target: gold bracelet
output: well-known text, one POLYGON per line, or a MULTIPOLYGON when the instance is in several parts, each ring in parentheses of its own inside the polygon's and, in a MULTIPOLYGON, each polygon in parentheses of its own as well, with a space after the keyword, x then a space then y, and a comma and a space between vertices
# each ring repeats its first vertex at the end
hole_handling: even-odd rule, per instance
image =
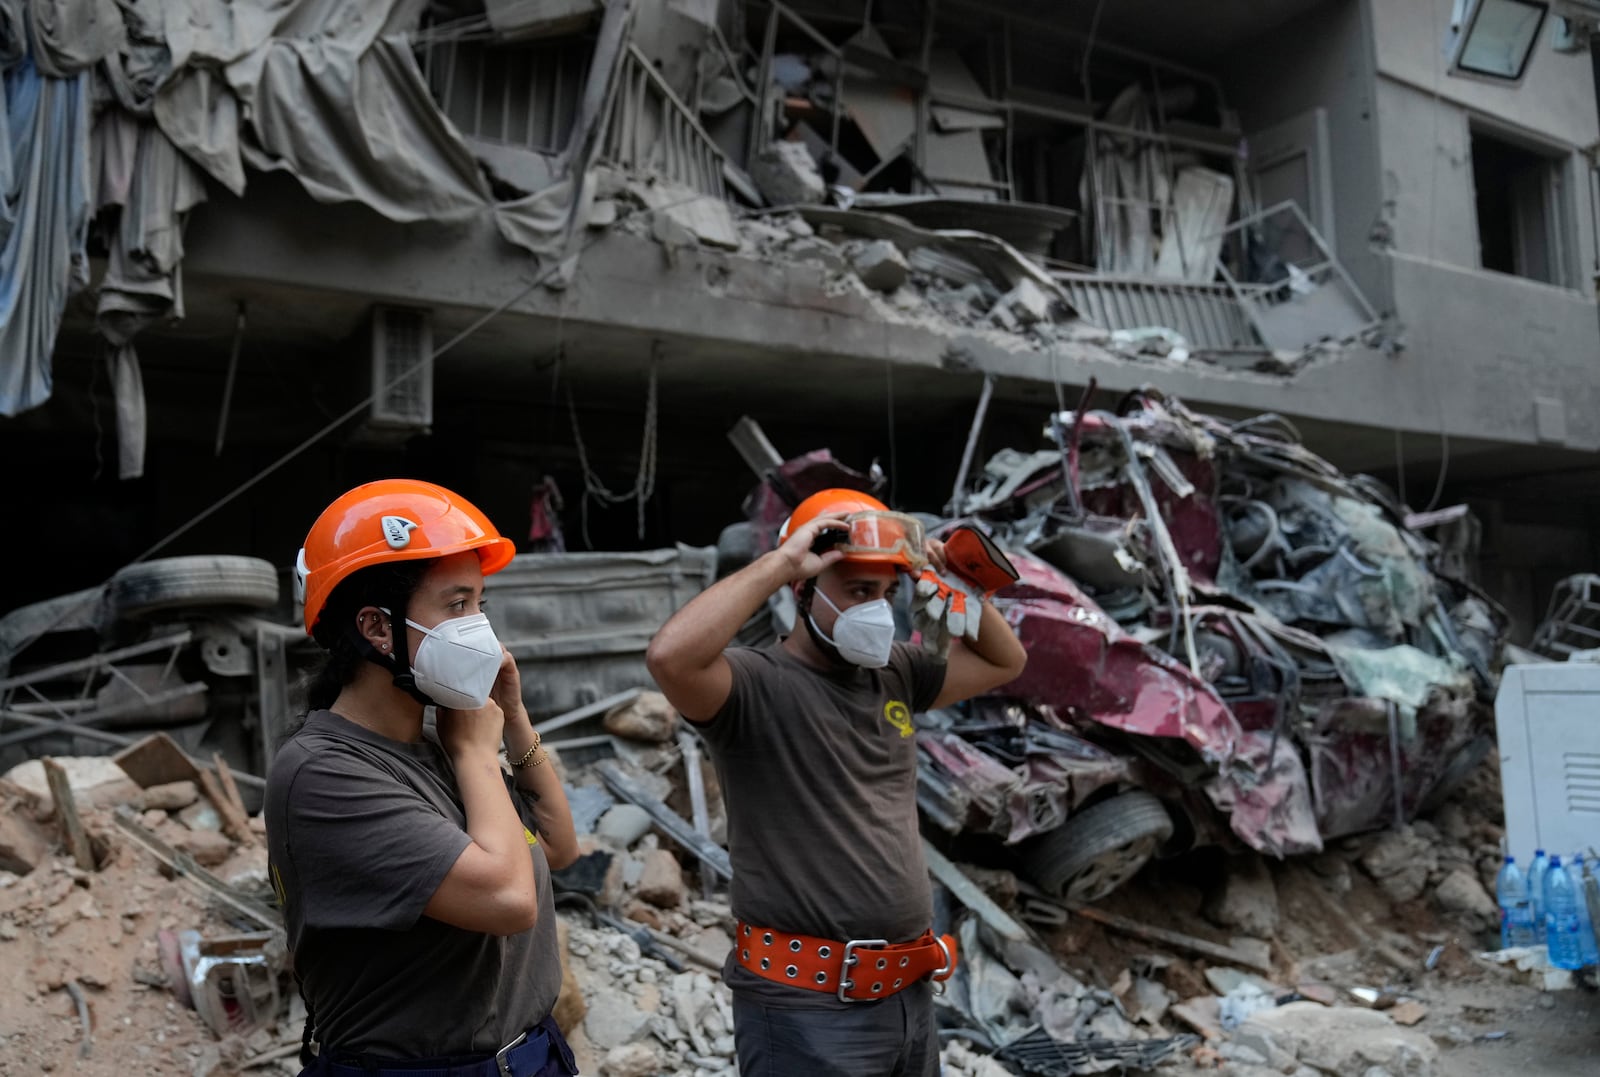
MULTIPOLYGON (((539 751, 541 739, 539 733, 535 731, 532 745, 528 749, 519 759, 510 763, 512 769, 521 769, 529 766, 535 754, 539 751)), ((544 762, 543 758, 537 762, 544 762)), ((539 763, 531 763, 535 766, 539 763)))

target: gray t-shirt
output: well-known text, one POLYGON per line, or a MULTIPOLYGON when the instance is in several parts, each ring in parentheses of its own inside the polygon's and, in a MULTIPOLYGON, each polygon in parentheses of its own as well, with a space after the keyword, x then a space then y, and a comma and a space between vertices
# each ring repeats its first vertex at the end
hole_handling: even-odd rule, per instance
POLYGON ((528 831, 539 901, 539 919, 532 930, 504 938, 454 927, 423 915, 423 909, 470 840, 450 760, 431 735, 417 744, 393 741, 328 711, 315 711, 274 757, 264 807, 272 881, 285 910, 289 946, 324 1050, 417 1059, 492 1052, 548 1015, 560 990, 561 974, 548 865, 531 829, 536 826, 529 797, 513 788, 513 799, 528 831))
MULTIPOLYGON (((897 643, 886 668, 818 670, 790 654, 780 643, 763 649, 733 648, 724 653, 734 673, 729 698, 716 717, 698 725, 706 739, 724 791, 732 869, 731 898, 734 916, 754 925, 830 939, 882 938, 894 943, 914 939, 931 926, 931 897, 919 831, 916 801, 916 752, 910 716, 929 707, 943 686, 945 665, 908 644, 897 643)), ((767 981, 744 969, 731 954, 723 976, 730 987, 777 1005, 820 1007, 843 1005, 829 995, 767 981)))

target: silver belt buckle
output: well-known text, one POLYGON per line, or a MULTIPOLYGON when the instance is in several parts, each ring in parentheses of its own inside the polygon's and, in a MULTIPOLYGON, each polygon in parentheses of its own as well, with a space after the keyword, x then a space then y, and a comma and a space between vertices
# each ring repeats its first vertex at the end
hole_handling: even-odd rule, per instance
POLYGON ((528 1038, 528 1032, 524 1031, 511 1041, 499 1049, 494 1055, 494 1059, 500 1074, 504 1077, 514 1077, 507 1060, 508 1053, 526 1042, 528 1038))
POLYGON ((837 996, 842 1003, 851 1003, 863 1000, 846 997, 845 992, 855 986, 854 981, 848 978, 848 970, 860 959, 853 952, 857 947, 880 946, 888 946, 887 939, 853 939, 845 943, 837 996))
POLYGON ((935 935, 934 939, 944 956, 944 965, 930 974, 934 993, 940 996, 944 995, 947 985, 945 980, 938 979, 938 977, 947 976, 953 971, 954 962, 949 946, 941 935, 935 935))

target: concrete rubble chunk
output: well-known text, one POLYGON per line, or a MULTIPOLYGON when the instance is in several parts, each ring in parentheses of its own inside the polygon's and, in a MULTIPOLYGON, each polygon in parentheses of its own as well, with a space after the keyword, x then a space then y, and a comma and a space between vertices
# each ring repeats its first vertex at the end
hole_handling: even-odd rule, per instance
POLYGON ((184 826, 197 831, 220 831, 223 825, 222 817, 213 805, 207 801, 198 801, 176 813, 176 817, 184 826))
POLYGON ((892 293, 905 283, 909 274, 909 267, 904 257, 892 241, 881 239, 866 244, 854 250, 851 255, 851 263, 856 273, 866 286, 883 293, 892 293))
POLYGON ((660 912, 653 906, 641 901, 634 901, 629 903, 623 911, 623 917, 656 930, 661 930, 663 926, 660 912))
POLYGON ((1257 965, 1262 966, 1271 966, 1272 950, 1270 942, 1250 936, 1234 936, 1229 939, 1229 947, 1237 953, 1244 955, 1257 965))
POLYGON ((602 724, 607 733, 632 740, 659 744, 674 740, 678 727, 678 716, 676 710, 660 692, 644 691, 635 699, 606 713, 602 724))
MULTIPOLYGON (((55 761, 65 770, 74 801, 80 811, 95 807, 114 807, 120 804, 137 802, 142 789, 109 757, 87 756, 83 757, 57 757, 55 761)), ((6 779, 20 788, 36 805, 54 810, 42 760, 32 759, 18 765, 5 774, 6 779)))
POLYGON ((1230 1033, 1232 1042, 1248 1048, 1256 1052, 1266 1060, 1266 1064, 1281 1073, 1291 1073, 1299 1067, 1299 1061, 1293 1053, 1285 1050, 1272 1035, 1247 1021, 1230 1033))
POLYGON ((627 191, 646 207, 651 216, 651 235, 659 242, 670 247, 693 246, 699 243, 736 251, 740 244, 738 228, 727 203, 682 186, 669 183, 636 181, 626 184, 627 191))
POLYGON ((1023 278, 1007 293, 999 301, 1021 324, 1028 325, 1049 321, 1051 317, 1052 300, 1040 286, 1030 279, 1023 278))
POLYGON ((179 828, 169 833, 172 847, 191 856, 197 864, 207 867, 215 867, 226 861, 232 853, 234 847, 231 841, 216 830, 189 830, 179 828))
POLYGON ((846 271, 848 264, 844 256, 834 245, 816 237, 804 237, 791 242, 784 250, 784 255, 793 260, 817 264, 830 274, 839 274, 846 271))
POLYGON ((13 872, 19 875, 28 875, 49 855, 51 843, 45 832, 23 813, 14 811, 0 814, 0 871, 13 872))
POLYGON ((733 940, 728 932, 718 927, 713 926, 691 930, 683 935, 683 941, 704 957, 712 965, 719 966, 724 962, 733 945, 733 940))
POLYGON ((661 1061, 655 1048, 650 1043, 627 1043, 609 1051, 601 1062, 600 1071, 602 1077, 650 1077, 660 1071, 661 1061))
POLYGON ((772 143, 757 154, 751 166, 751 176, 761 194, 771 205, 821 204, 826 195, 826 185, 808 149, 803 143, 783 140, 772 143))
POLYGON ((1258 939, 1270 939, 1276 931, 1279 919, 1279 904, 1275 883, 1264 860, 1256 856, 1241 856, 1230 859, 1222 886, 1210 894, 1202 913, 1219 926, 1234 928, 1258 939))
POLYGON ((195 804, 199 797, 199 790, 193 781, 181 780, 144 789, 134 805, 141 810, 177 811, 195 804))
POLYGON ((1269 1061, 1266 1056, 1248 1046, 1239 1043, 1225 1042, 1217 1048, 1218 1053, 1226 1060, 1242 1065, 1261 1066, 1267 1066, 1269 1061))
POLYGON ((1326 1008, 1312 1002, 1296 1002, 1254 1014, 1241 1028, 1259 1030, 1307 1065, 1326 1074, 1362 1074, 1375 1066, 1388 1070, 1395 1077, 1433 1077, 1440 1051, 1431 1038, 1419 1032, 1397 1027, 1383 1012, 1354 1008, 1326 1008))
POLYGON ((1458 914, 1481 930, 1498 923, 1499 909, 1495 901, 1486 891, 1472 872, 1459 868, 1449 872, 1439 884, 1434 893, 1434 898, 1438 905, 1446 911, 1458 914))
POLYGON ((589 1002, 589 1007, 582 1026, 589 1042, 599 1049, 608 1052, 613 1049, 638 1040, 648 1034, 652 1014, 641 1007, 637 998, 627 992, 612 990, 597 993, 589 1002))
POLYGON ((666 850, 656 849, 648 853, 644 859, 644 867, 638 882, 637 892, 641 899, 662 909, 675 909, 683 903, 687 895, 682 869, 676 857, 666 850))
POLYGON ((630 847, 648 832, 652 824, 651 816, 643 809, 633 804, 617 804, 606 811, 596 825, 595 832, 596 836, 620 849, 630 847))
POLYGON ((1129 1008, 1131 1017, 1136 1021, 1150 1025, 1159 1024, 1165 1016, 1173 1001, 1173 995, 1156 981, 1138 976, 1133 982, 1133 1003, 1129 1008))
POLYGON ((1392 902, 1399 903, 1413 900, 1422 894, 1436 861, 1432 847, 1411 828, 1403 828, 1383 834, 1361 853, 1360 864, 1379 885, 1392 902))

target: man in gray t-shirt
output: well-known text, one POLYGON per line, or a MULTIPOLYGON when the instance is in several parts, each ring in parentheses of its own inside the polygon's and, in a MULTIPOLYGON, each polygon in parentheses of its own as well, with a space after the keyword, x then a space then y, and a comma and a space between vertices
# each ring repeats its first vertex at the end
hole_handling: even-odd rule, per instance
POLYGON ((786 523, 782 546, 713 586, 674 615, 651 642, 649 669, 667 697, 706 736, 728 808, 733 912, 740 925, 725 977, 733 991, 738 1060, 742 1077, 934 1075, 939 1065, 928 976, 948 963, 931 934, 931 903, 917 822, 915 749, 911 714, 948 705, 1003 685, 1021 673, 1027 655, 1002 616, 985 602, 975 643, 954 642, 944 662, 893 639, 894 621, 888 602, 904 572, 946 567, 943 544, 922 538, 920 525, 856 491, 829 490, 805 500, 786 523), (728 648, 737 631, 778 589, 796 588, 801 622, 789 637, 766 649, 728 648), (845 963, 845 943, 882 939, 883 945, 852 947, 853 963, 845 963))

